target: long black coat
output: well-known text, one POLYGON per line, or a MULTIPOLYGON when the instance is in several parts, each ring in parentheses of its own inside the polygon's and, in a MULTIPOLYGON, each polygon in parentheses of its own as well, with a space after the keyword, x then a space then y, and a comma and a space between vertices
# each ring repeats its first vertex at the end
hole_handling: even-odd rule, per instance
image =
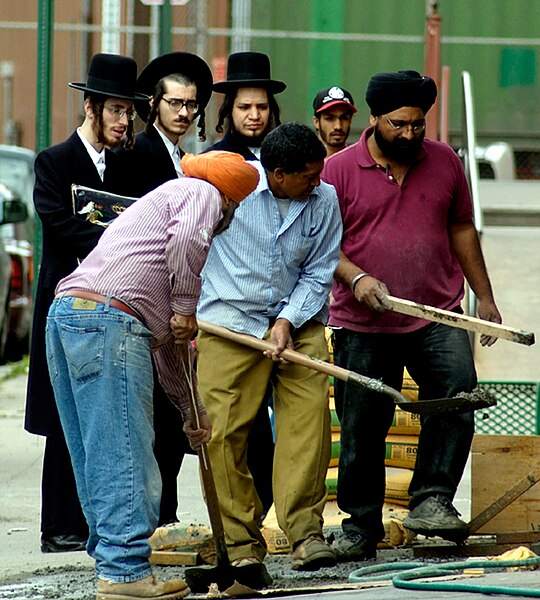
POLYGON ((71 188, 72 183, 116 193, 124 193, 122 187, 125 182, 123 163, 121 158, 106 149, 104 182, 100 178, 96 168, 78 135, 75 131, 66 141, 46 149, 39 153, 35 161, 35 173, 34 204, 42 225, 42 254, 35 300, 25 418, 25 429, 32 433, 42 435, 56 435, 62 432, 48 371, 45 349, 45 328, 47 314, 53 299, 56 286, 61 279, 69 274, 77 267, 78 259, 83 259, 96 245, 103 230, 73 215, 71 188))
MULTIPOLYGON (((137 134, 133 148, 129 150, 121 149, 120 154, 125 163, 130 165, 129 169, 130 173, 129 181, 124 189, 124 194, 136 197, 140 197, 151 191, 163 183, 178 177, 176 170, 170 155, 161 137, 155 127, 151 127, 147 134, 145 130, 137 134)), ((181 157, 185 153, 180 150, 181 157)))
POLYGON ((221 140, 204 150, 204 152, 213 151, 225 151, 237 153, 243 156, 245 160, 252 161, 259 160, 255 154, 253 154, 245 144, 230 133, 227 133, 221 140))

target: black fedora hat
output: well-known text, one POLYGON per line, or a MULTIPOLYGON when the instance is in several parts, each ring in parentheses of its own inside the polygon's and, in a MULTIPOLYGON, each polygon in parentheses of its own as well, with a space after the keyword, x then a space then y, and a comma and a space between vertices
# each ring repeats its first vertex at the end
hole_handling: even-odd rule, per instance
POLYGON ((282 92, 287 88, 284 82, 271 79, 270 62, 267 55, 259 52, 238 52, 230 55, 228 59, 227 68, 227 80, 215 83, 213 87, 214 91, 221 93, 226 93, 240 87, 262 87, 274 94, 282 92))
MULTIPOLYGON (((151 97, 159 80, 168 75, 178 73, 187 76, 195 82, 197 89, 197 100, 200 107, 204 109, 207 105, 211 96, 213 79, 211 70, 207 63, 197 55, 186 52, 172 52, 157 57, 148 63, 137 79, 136 90, 151 97)), ((147 120, 150 110, 148 102, 136 102, 136 111, 143 121, 147 120)))
POLYGON ((146 95, 135 92, 135 88, 137 76, 137 66, 135 61, 130 57, 105 53, 98 53, 93 56, 89 68, 86 83, 78 83, 70 82, 68 86, 82 91, 95 93, 109 97, 119 98, 131 100, 142 99, 147 99, 146 95))

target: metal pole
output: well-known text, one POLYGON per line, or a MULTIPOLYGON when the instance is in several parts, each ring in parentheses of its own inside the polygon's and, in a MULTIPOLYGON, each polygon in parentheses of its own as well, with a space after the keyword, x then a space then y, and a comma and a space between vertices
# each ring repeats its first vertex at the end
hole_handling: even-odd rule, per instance
POLYGON ((248 51, 251 49, 250 44, 251 38, 250 34, 251 24, 251 0, 233 0, 232 7, 232 24, 233 34, 231 40, 231 53, 248 51))
MULTIPOLYGON (((51 100, 52 78, 52 53, 54 38, 54 0, 39 0, 38 7, 37 82, 36 133, 36 152, 49 146, 51 142, 51 100)), ((34 297, 37 283, 42 251, 41 252, 42 240, 41 226, 37 218, 36 225, 34 247, 34 291, 34 297)))
POLYGON ((3 98, 4 102, 3 121, 4 125, 3 132, 3 143, 15 145, 18 143, 15 123, 13 117, 12 98, 13 100, 13 87, 14 65, 12 61, 4 60, 0 62, 0 76, 3 80, 3 98))
POLYGON ((38 7, 38 36, 37 69, 37 93, 36 122, 36 152, 51 144, 51 100, 52 78, 52 56, 54 36, 53 26, 54 22, 54 0, 39 0, 38 7))
POLYGON ((116 54, 120 53, 121 40, 120 37, 121 15, 121 8, 120 3, 116 0, 102 0, 102 23, 101 46, 101 52, 116 54))
MULTIPOLYGON (((437 12, 438 2, 434 0, 427 0, 426 5, 427 12, 426 19, 425 46, 425 64, 424 73, 434 79, 438 87, 440 82, 440 50, 441 26, 442 20, 440 16, 437 12)), ((438 139, 438 102, 436 102, 426 116, 426 136, 432 139, 438 139)))
POLYGON ((164 0, 163 4, 159 6, 159 55, 173 51, 172 50, 172 12, 170 0, 164 0))

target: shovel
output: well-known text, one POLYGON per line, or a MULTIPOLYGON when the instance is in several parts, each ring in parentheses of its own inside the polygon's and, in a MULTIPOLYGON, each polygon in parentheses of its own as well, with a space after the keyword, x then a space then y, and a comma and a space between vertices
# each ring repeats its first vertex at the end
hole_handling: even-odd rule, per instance
POLYGON ((481 319, 441 309, 392 296, 387 294, 386 298, 391 306, 393 311, 412 316, 440 323, 478 333, 507 340, 529 346, 535 343, 535 337, 533 333, 491 322, 481 319))
MULTIPOLYGON (((358 385, 364 388, 390 396, 401 409, 413 413, 423 415, 435 415, 441 413, 462 413, 482 409, 496 404, 496 398, 486 391, 477 388, 469 393, 461 393, 451 398, 416 401, 412 401, 393 388, 378 380, 357 373, 329 363, 315 357, 291 350, 285 349, 280 355, 283 359, 335 377, 346 382, 358 385)), ((198 326, 200 330, 261 351, 274 350, 275 346, 270 342, 248 335, 237 333, 223 327, 204 321, 198 320, 198 326)))
MULTIPOLYGON (((216 552, 217 567, 198 567, 185 569, 185 581, 193 593, 208 593, 210 588, 217 586, 222 593, 236 583, 250 590, 257 590, 267 587, 273 582, 263 563, 255 563, 242 566, 232 566, 229 559, 216 488, 206 443, 197 448, 199 459, 201 476, 216 552)), ((187 346, 181 346, 183 370, 190 390, 190 404, 192 421, 200 429, 200 418, 195 397, 195 390, 192 375, 192 363, 187 346)))

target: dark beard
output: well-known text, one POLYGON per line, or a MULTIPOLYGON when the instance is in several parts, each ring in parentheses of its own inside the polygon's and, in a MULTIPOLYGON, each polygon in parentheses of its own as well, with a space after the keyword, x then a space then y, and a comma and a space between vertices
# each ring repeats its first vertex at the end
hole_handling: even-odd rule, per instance
POLYGON ((425 136, 425 131, 420 135, 409 140, 404 138, 398 137, 392 140, 388 140, 384 137, 379 128, 377 123, 374 130, 374 137, 377 144, 383 155, 387 158, 395 161, 400 164, 410 164, 417 158, 421 150, 423 141, 425 136))
POLYGON ((270 123, 268 124, 266 128, 259 136, 251 137, 245 136, 241 134, 235 129, 234 125, 231 119, 229 130, 229 135, 242 144, 249 147, 259 148, 266 137, 271 130, 272 129, 270 123))
POLYGON ((218 223, 215 228, 213 234, 213 238, 228 229, 234 217, 234 214, 238 206, 235 202, 229 206, 226 210, 223 216, 218 223))

